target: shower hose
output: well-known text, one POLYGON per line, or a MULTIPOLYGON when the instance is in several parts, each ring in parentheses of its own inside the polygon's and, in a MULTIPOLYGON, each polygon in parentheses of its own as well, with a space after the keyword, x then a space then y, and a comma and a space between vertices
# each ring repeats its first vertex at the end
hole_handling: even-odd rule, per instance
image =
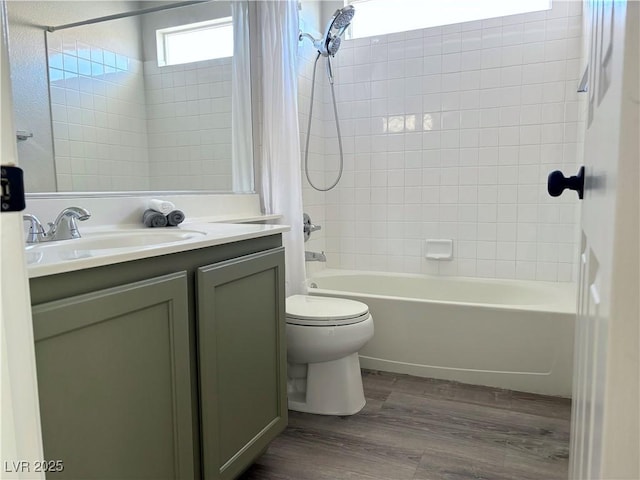
POLYGON ((337 134, 340 159, 339 170, 338 175, 334 182, 328 187, 322 188, 314 184, 310 177, 308 165, 308 159, 310 138, 313 107, 317 64, 321 55, 319 52, 315 59, 312 76, 312 81, 311 96, 305 148, 304 167, 307 180, 313 189, 323 192, 333 189, 339 182, 343 173, 344 161, 343 149, 337 109, 333 77, 331 71, 330 57, 327 57, 327 66, 328 76, 332 97, 333 108, 337 134))

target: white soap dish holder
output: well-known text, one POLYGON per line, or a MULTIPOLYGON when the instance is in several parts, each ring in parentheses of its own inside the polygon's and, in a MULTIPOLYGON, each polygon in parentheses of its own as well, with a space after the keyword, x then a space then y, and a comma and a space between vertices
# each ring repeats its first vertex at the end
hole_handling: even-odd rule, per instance
POLYGON ((432 260, 453 260, 453 239, 425 239, 425 258, 432 260))

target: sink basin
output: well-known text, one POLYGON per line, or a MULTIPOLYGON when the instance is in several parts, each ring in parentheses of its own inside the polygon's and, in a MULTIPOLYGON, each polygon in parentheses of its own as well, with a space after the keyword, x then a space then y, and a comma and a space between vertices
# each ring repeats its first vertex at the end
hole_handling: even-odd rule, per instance
POLYGON ((204 236, 206 233, 201 231, 180 229, 172 230, 146 229, 142 230, 135 230, 86 234, 82 238, 60 241, 45 242, 26 246, 27 264, 40 263, 45 255, 54 255, 61 260, 69 260, 94 256, 106 250, 112 250, 138 248, 148 248, 204 236))

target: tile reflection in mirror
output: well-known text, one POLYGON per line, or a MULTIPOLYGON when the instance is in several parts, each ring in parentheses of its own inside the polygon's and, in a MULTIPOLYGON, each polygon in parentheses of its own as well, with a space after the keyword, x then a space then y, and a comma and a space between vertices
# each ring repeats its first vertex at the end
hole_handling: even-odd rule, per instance
MULTIPOLYGON (((136 2, 35 2, 9 4, 10 32, 18 45, 11 56, 16 124, 35 131, 34 139, 19 144, 19 159, 27 172, 28 192, 59 191, 205 190, 233 191, 232 142, 231 120, 233 56, 159 67, 156 40, 158 30, 208 19, 231 17, 231 3, 218 1, 46 33, 46 67, 38 66, 38 58, 18 59, 18 55, 31 54, 41 48, 43 26, 33 26, 46 19, 47 23, 64 24, 112 13, 104 10, 130 11, 136 2), (41 118, 39 128, 31 128, 35 112, 42 118, 50 105, 51 123, 47 126, 41 118), (39 80, 29 80, 39 70, 48 80, 48 85, 39 80), (59 7, 53 17, 44 14, 49 13, 54 3, 59 7), (29 92, 48 89, 34 96, 29 98, 29 92), (36 66, 28 76, 29 65, 36 66), (24 20, 31 17, 29 26, 24 20)), ((240 137, 251 139, 251 128, 248 120, 246 130, 240 137)), ((250 120, 250 106, 244 114, 250 120)))

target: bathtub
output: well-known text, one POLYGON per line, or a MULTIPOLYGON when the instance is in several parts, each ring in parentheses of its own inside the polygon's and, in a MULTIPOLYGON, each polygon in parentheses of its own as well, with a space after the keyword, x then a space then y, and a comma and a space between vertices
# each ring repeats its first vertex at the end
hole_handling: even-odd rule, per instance
POLYGON ((326 269, 309 278, 309 294, 354 299, 368 304, 374 320, 375 332, 373 339, 360 351, 361 366, 365 368, 550 395, 570 397, 572 384, 573 338, 575 315, 575 285, 567 283, 446 277, 326 269))

